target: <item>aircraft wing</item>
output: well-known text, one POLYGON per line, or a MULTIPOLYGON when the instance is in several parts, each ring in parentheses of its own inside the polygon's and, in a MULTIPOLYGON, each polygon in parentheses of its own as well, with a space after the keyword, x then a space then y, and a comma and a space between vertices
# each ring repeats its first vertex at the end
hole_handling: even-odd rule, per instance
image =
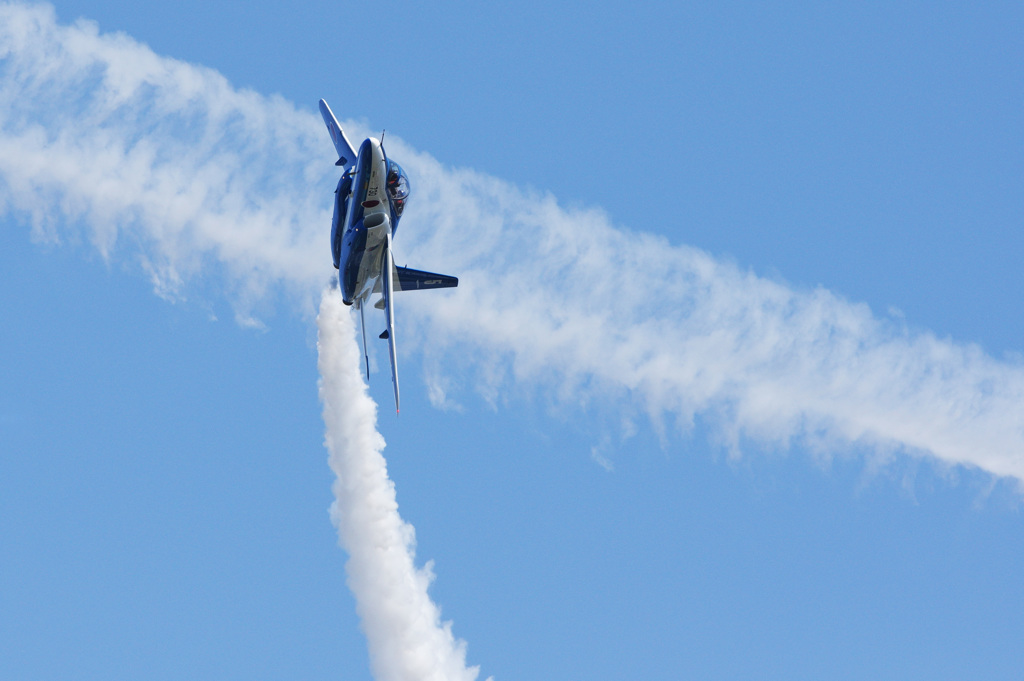
POLYGON ((396 407, 396 413, 400 411, 399 392, 399 386, 397 374, 397 363, 394 324, 394 305, 393 301, 394 283, 394 270, 392 252, 390 246, 390 235, 387 241, 384 255, 383 270, 381 278, 383 298, 385 304, 386 334, 388 342, 396 407))
POLYGON ((347 172, 355 163, 357 155, 333 113, 325 101, 326 100, 320 99, 319 106, 323 119, 328 129, 339 156, 339 161, 335 164, 343 168, 343 172, 347 172))
POLYGON ((438 274, 402 267, 396 267, 394 271, 392 283, 395 291, 400 291, 454 287, 458 286, 458 278, 453 276, 438 274))

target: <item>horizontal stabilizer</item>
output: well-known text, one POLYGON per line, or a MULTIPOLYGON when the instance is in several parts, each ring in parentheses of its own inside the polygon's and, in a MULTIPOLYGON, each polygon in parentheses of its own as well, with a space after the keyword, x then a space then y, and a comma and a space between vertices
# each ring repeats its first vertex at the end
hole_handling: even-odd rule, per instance
POLYGON ((400 291, 457 287, 458 283, 457 277, 411 269, 403 267, 397 267, 394 271, 393 290, 400 291))

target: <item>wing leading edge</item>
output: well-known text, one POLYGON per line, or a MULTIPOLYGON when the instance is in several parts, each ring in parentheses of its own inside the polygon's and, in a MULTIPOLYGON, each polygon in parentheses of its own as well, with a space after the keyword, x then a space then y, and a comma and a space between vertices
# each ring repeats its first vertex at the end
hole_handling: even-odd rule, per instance
POLYGON ((387 239, 384 257, 382 277, 382 291, 385 307, 386 335, 388 342, 396 409, 396 413, 400 412, 399 389, 397 363, 396 342, 394 328, 394 306, 393 302, 394 280, 394 267, 389 235, 387 239))

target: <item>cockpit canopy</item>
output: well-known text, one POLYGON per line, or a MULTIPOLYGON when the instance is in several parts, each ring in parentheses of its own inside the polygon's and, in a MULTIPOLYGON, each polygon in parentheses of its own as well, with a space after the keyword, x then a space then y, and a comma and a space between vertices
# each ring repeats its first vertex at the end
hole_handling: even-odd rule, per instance
POLYGON ((399 164, 389 159, 387 160, 387 178, 386 187, 396 212, 397 216, 401 216, 410 192, 410 185, 406 174, 399 164))

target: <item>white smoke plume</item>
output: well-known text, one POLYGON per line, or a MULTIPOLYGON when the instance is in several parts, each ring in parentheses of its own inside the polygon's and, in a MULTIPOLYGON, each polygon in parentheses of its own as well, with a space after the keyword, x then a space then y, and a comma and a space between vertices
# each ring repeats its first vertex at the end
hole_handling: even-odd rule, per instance
POLYGON ((311 191, 333 161, 329 143, 325 148, 322 124, 285 101, 234 88, 216 71, 161 57, 123 34, 101 35, 95 24, 83 20, 69 27, 58 24, 51 6, 0 3, 0 212, 27 217, 38 240, 60 241, 61 227, 78 226, 106 258, 121 253, 139 260, 160 294, 172 298, 182 295, 184 282, 214 262, 225 270, 243 318, 271 284, 283 284, 311 301, 327 277, 321 256, 325 223, 330 224, 329 183, 322 192, 311 191))
POLYGON ((349 557, 346 569, 368 644, 374 676, 380 681, 471 681, 478 676, 478 667, 465 667, 466 643, 453 637, 450 622, 441 623, 439 610, 426 591, 433 578, 430 563, 422 570, 414 566, 414 529, 399 516, 394 485, 388 476, 386 462, 381 452, 386 444, 376 428, 377 406, 369 396, 361 375, 362 355, 356 342, 353 319, 335 288, 324 293, 318 319, 320 388, 330 465, 337 477, 332 517, 349 557))
MULTIPOLYGON (((839 448, 915 456, 1024 481, 1024 368, 1018 360, 996 360, 977 348, 908 329, 824 290, 801 291, 754 275, 693 248, 615 226, 599 211, 567 211, 551 197, 533 195, 472 171, 447 168, 389 134, 388 152, 403 163, 412 178, 414 193, 396 242, 399 262, 460 276, 458 290, 400 300, 405 353, 415 353, 428 333, 432 344, 420 351, 436 404, 451 404, 465 385, 494 401, 511 388, 540 387, 565 406, 613 405, 633 422, 642 415, 657 427, 687 429, 698 417, 711 421, 737 456, 748 439, 784 447, 799 441, 827 455, 839 448)), ((280 99, 234 89, 214 71, 163 58, 123 35, 101 35, 92 24, 58 25, 49 7, 0 4, 0 210, 29 221, 39 239, 84 232, 104 254, 138 257, 163 295, 179 295, 191 277, 215 266, 227 276, 243 322, 266 292, 285 289, 308 304, 331 271, 326 244, 334 157, 313 102, 302 112, 280 99)))

